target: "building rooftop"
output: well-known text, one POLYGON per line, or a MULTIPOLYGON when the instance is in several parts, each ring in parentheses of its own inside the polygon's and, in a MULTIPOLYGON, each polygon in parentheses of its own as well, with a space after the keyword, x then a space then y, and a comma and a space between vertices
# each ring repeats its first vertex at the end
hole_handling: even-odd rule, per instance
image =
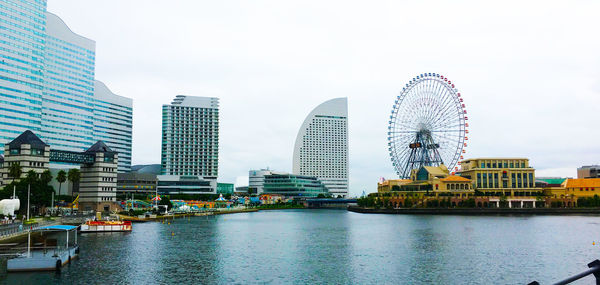
POLYGON ((43 148, 50 145, 45 143, 36 135, 31 131, 27 130, 24 132, 12 141, 7 144, 10 148, 20 148, 22 144, 27 144, 31 145, 32 148, 43 148))
POLYGON ((596 187, 600 187, 600 178, 586 178, 582 179, 566 179, 564 188, 571 188, 596 187))
POLYGON ((477 160, 529 160, 528 158, 510 157, 484 157, 482 158, 472 158, 461 160, 464 162, 472 161, 477 160))
POLYGON ((440 179, 440 181, 447 182, 471 182, 471 180, 467 178, 459 176, 453 175, 440 179))
POLYGON ((116 153, 102 141, 98 141, 93 145, 90 148, 84 152, 88 153, 96 153, 100 152, 105 153, 116 153))
POLYGON ((443 165, 439 165, 441 166, 424 166, 428 173, 437 177, 442 176, 448 176, 448 173, 449 175, 447 168, 443 165))

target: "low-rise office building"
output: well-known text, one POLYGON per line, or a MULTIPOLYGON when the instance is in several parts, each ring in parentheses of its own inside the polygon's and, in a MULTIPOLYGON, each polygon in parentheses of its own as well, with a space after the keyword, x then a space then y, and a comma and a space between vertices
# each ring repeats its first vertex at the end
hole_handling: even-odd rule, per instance
POLYGON ((169 195, 178 194, 216 194, 217 183, 215 179, 205 179, 200 176, 158 175, 157 190, 159 194, 169 195))
POLYGON ((264 191, 264 185, 265 177, 266 175, 270 175, 277 172, 272 171, 268 169, 262 169, 258 170, 250 170, 249 173, 249 191, 254 194, 262 194, 264 191))
POLYGON ((325 195, 329 194, 327 187, 316 177, 291 174, 271 174, 269 175, 265 175, 263 194, 275 194, 282 195, 286 197, 296 197, 301 198, 316 197, 320 194, 325 195))
POLYGON ((232 183, 217 183, 217 194, 233 194, 234 192, 234 184, 232 183))
POLYGON ((149 173, 128 172, 126 173, 117 173, 117 194, 153 194, 156 192, 157 182, 157 175, 149 173))

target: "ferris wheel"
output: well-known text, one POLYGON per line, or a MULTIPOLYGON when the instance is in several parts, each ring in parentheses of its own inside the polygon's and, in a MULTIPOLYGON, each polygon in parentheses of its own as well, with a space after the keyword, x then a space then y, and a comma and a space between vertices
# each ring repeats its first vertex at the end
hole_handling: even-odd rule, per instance
POLYGON ((411 170, 426 166, 436 166, 443 164, 452 172, 457 171, 467 145, 468 123, 467 113, 461 95, 450 80, 440 74, 432 73, 424 73, 413 78, 403 89, 395 101, 390 118, 388 129, 388 145, 392 163, 398 176, 403 179, 410 178, 411 170))

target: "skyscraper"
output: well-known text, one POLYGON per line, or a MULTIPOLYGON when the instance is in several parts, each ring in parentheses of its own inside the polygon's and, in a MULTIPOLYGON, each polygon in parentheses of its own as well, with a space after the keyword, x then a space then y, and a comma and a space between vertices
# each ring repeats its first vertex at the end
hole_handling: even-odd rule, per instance
POLYGON ((94 88, 95 53, 95 42, 72 32, 66 24, 57 16, 51 13, 46 13, 46 42, 44 55, 45 59, 44 86, 42 100, 42 128, 41 137, 50 145, 61 150, 76 151, 81 151, 86 149, 95 142, 93 138, 94 88))
POLYGON ((311 111, 304 121, 298 133, 294 147, 293 162, 293 174, 312 176, 319 178, 327 188, 332 195, 346 197, 348 196, 348 153, 347 118, 348 114, 347 107, 347 98, 337 98, 324 102, 311 111))
POLYGON ((0 0, 0 18, 2 22, 0 34, 0 152, 4 153, 4 145, 28 129, 36 133, 41 132, 42 97, 45 65, 44 56, 44 51, 46 39, 46 1, 35 2, 20 0, 14 1, 0 0))
POLYGON ((131 170, 132 134, 132 99, 117 95, 111 92, 105 84, 97 80, 95 82, 95 91, 93 119, 94 126, 93 131, 94 137, 93 141, 101 140, 107 144, 113 150, 119 154, 118 165, 118 172, 126 172, 131 170))
POLYGON ((217 180, 218 172, 219 113, 219 99, 212 97, 201 97, 181 95, 177 95, 170 105, 163 105, 161 172, 164 175, 195 176, 200 176, 207 180, 217 180))
POLYGON ((0 90, 0 155, 4 150, 4 145, 26 130, 30 130, 40 135, 41 139, 56 149, 72 151, 84 151, 98 139, 112 138, 106 144, 120 152, 119 171, 127 171, 131 166, 131 128, 123 127, 123 121, 127 124, 131 125, 131 99, 122 99, 112 105, 113 110, 107 110, 101 95, 96 94, 95 71, 95 42, 89 39, 74 33, 58 16, 46 11, 46 0, 31 1, 25 0, 16 0, 12 1, 0 0, 0 90), (122 117, 120 109, 130 109, 122 117), (119 115, 106 119, 113 111, 119 115))

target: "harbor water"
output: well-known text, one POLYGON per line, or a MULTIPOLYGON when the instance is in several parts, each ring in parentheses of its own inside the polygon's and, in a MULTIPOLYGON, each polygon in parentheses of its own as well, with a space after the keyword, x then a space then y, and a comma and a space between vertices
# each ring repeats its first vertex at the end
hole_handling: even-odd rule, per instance
MULTIPOLYGON (((168 223, 154 222, 134 224, 133 233, 82 234, 79 238, 80 256, 60 272, 26 273, 9 273, 0 282, 8 284, 270 284, 524 284, 536 280, 543 284, 562 279, 587 269, 587 263, 600 258, 600 216, 459 216, 358 214, 341 210, 278 210, 205 217, 180 218, 168 223)), ((592 276, 578 284, 593 284, 592 276)))

